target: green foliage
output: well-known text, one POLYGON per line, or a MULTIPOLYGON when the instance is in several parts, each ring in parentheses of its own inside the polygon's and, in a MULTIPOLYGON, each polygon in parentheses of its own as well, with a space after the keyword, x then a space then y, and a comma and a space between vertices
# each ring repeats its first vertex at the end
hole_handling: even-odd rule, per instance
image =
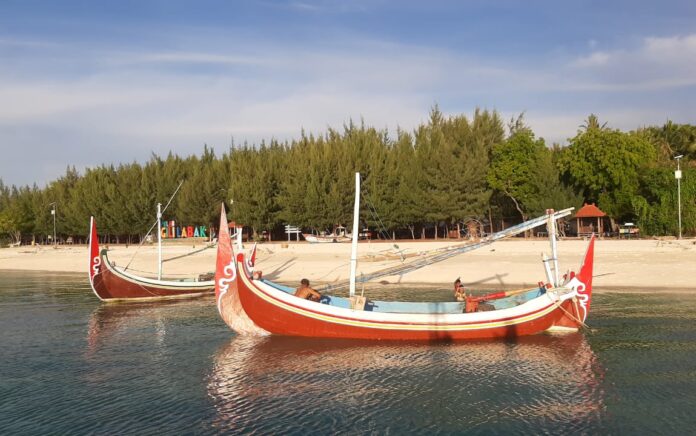
POLYGON ((247 146, 230 150, 229 165, 231 177, 225 180, 232 203, 230 210, 233 219, 241 224, 251 226, 255 235, 261 230, 271 229, 277 224, 278 216, 278 197, 280 178, 289 176, 282 166, 282 148, 274 140, 269 147, 264 142, 257 150, 247 146))
POLYGON ((303 132, 298 140, 231 147, 228 152, 219 157, 206 144, 200 156, 181 157, 171 153, 164 158, 153 154, 147 162, 96 166, 80 174, 72 167, 41 190, 37 186, 7 187, 0 179, 0 238, 4 241, 30 240, 45 241, 53 231, 52 205, 57 209, 56 229, 59 236, 87 236, 89 217, 95 216, 101 234, 127 238, 143 236, 155 221, 156 203, 166 204, 182 180, 182 188, 162 217, 185 224, 216 226, 220 202, 226 202, 230 218, 251 227, 254 232, 281 230, 285 223, 319 231, 352 225, 354 174, 358 170, 362 176, 361 225, 390 236, 392 232, 408 230, 415 237, 423 228, 454 226, 470 219, 511 222, 542 213, 548 208, 560 209, 594 200, 614 219, 637 220, 644 234, 676 234, 676 188, 673 174, 675 154, 684 154, 682 189, 684 234, 696 234, 696 155, 696 126, 670 123, 627 133, 609 129, 591 114, 567 147, 547 147, 542 139, 537 139, 521 115, 509 121, 509 136, 497 112, 477 109, 471 118, 463 115, 445 116, 435 105, 428 120, 409 132, 398 129, 393 137, 386 131, 350 121, 340 129, 329 129, 319 136, 303 132))
POLYGON ((611 216, 622 219, 629 218, 634 215, 633 200, 639 189, 640 173, 646 169, 648 164, 655 161, 656 154, 654 148, 643 135, 618 131, 599 127, 594 123, 587 123, 591 125, 584 131, 580 131, 574 138, 570 139, 570 145, 561 157, 559 164, 564 175, 587 201, 596 201, 603 210, 611 216))
POLYGON ((177 196, 178 202, 171 215, 175 217, 182 222, 198 225, 214 226, 219 218, 219 209, 215 206, 227 200, 228 173, 227 169, 228 165, 226 156, 221 159, 217 159, 213 150, 206 146, 200 159, 194 157, 187 161, 188 178, 182 179, 183 183, 177 196))
POLYGON ((488 208, 491 192, 486 180, 490 162, 490 154, 495 145, 503 140, 503 125, 497 114, 477 110, 471 123, 465 116, 444 118, 437 107, 432 110, 429 124, 421 126, 415 133, 415 151, 416 161, 419 165, 417 174, 423 180, 420 184, 422 190, 421 199, 423 205, 428 205, 424 215, 429 222, 456 223, 472 217, 480 218, 484 216, 488 208))
POLYGON ((543 139, 535 139, 534 135, 531 130, 518 128, 506 141, 496 146, 493 150, 493 161, 488 177, 488 181, 491 187, 501 192, 512 201, 524 221, 531 215, 542 215, 548 208, 561 209, 572 206, 577 207, 583 200, 560 182, 558 171, 554 165, 552 151, 546 147, 543 139))
MULTIPOLYGON (((655 235, 673 235, 678 234, 678 215, 677 182, 671 169, 662 167, 648 169, 641 176, 641 186, 640 193, 633 200, 633 205, 641 229, 648 234, 655 235)), ((686 234, 696 234, 696 169, 689 168, 683 171, 683 177, 681 181, 682 217, 682 231, 686 234)))
POLYGON ((687 124, 677 124, 669 121, 660 127, 656 126, 648 127, 637 131, 643 134, 653 144, 656 149, 659 158, 664 164, 672 161, 673 157, 677 155, 683 155, 687 161, 696 159, 696 126, 687 124))

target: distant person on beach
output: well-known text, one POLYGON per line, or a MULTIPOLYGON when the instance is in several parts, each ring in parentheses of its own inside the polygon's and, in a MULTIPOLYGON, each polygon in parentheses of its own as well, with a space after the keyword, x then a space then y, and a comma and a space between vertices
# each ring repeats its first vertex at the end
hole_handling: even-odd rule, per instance
POLYGON ((454 295, 455 299, 459 302, 464 302, 466 298, 465 292, 465 288, 462 285, 460 278, 457 278, 454 283, 454 295))
POLYGON ((321 298, 321 294, 315 290, 310 287, 310 283, 308 279, 305 278, 301 280, 301 285, 296 291, 294 295, 297 297, 308 300, 318 302, 321 298))

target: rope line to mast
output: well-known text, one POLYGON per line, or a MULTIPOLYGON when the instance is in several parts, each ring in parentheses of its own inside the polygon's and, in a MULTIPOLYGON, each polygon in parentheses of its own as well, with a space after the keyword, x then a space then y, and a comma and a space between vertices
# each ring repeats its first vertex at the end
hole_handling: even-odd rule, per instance
MULTIPOLYGON (((547 216, 542 216, 519 224, 491 235, 476 243, 466 243, 442 248, 431 251, 423 257, 412 262, 386 268, 382 270, 375 271, 364 276, 356 279, 356 283, 360 283, 372 280, 376 278, 397 275, 402 275, 435 263, 440 262, 460 254, 489 245, 496 241, 510 237, 528 229, 542 225, 547 221, 547 216)), ((346 280, 332 285, 326 285, 317 290, 333 290, 345 288, 348 284, 346 280)), ((569 208, 555 213, 553 218, 557 219, 569 215, 573 208, 569 208)))
MULTIPOLYGON (((124 271, 127 270, 134 259, 135 256, 144 243, 148 236, 157 225, 160 218, 158 216, 157 218, 146 234, 142 239, 140 243, 131 257, 127 265, 125 266, 124 271)), ((185 180, 181 180, 179 184, 174 193, 170 196, 169 200, 164 208, 160 213, 164 213, 171 203, 174 197, 178 192, 185 180)))
POLYGON ((566 310, 566 309, 562 307, 562 301, 559 301, 555 303, 557 307, 561 309, 566 315, 576 322, 582 327, 588 330, 589 332, 590 328, 586 323, 585 323, 574 315, 566 310))
MULTIPOLYGON (((369 211, 376 223, 378 223, 379 229, 378 231, 380 235, 384 236, 386 240, 393 239, 390 238, 387 230, 373 203, 371 201, 369 195, 365 195, 364 195, 366 202, 369 211)), ((367 194, 367 190, 365 189, 360 190, 366 194, 367 194)))
POLYGON ((216 244, 208 244, 202 248, 191 252, 176 256, 172 257, 162 260, 162 263, 167 262, 186 257, 199 253, 210 248, 212 248, 216 246, 216 244))

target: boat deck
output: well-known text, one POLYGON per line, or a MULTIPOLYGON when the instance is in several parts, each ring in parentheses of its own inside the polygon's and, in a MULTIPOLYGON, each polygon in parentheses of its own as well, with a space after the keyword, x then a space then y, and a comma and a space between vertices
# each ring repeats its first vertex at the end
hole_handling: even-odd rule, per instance
MULTIPOLYGON (((409 302, 368 300, 365 305, 364 311, 388 313, 407 313, 430 314, 450 314, 463 313, 465 308, 465 302, 409 302)), ((492 300, 487 302, 495 310, 510 308, 524 303, 545 293, 545 289, 538 287, 531 289, 527 292, 509 297, 496 300, 492 300)), ((350 309, 351 305, 349 298, 329 295, 323 295, 319 303, 350 309)), ((262 282, 286 293, 294 295, 295 289, 290 287, 262 279, 262 282)))

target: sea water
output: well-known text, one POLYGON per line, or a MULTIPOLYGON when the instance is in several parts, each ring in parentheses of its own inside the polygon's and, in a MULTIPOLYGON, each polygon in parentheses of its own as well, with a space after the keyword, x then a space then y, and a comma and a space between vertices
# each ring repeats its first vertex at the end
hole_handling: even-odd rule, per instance
MULTIPOLYGON (((589 320, 590 331, 559 336, 541 335, 509 341, 486 341, 466 343, 438 343, 339 341, 277 337, 253 338, 235 336, 218 317, 212 298, 165 303, 101 304, 92 293, 84 275, 14 272, 0 272, 0 434, 98 433, 105 434, 197 434, 230 433, 284 434, 443 434, 536 433, 692 434, 696 425, 696 296, 687 294, 605 293, 595 295, 589 320)), ((445 291, 414 289, 402 291, 404 299, 441 298, 445 291)), ((370 297, 383 297, 376 289, 370 297)))

